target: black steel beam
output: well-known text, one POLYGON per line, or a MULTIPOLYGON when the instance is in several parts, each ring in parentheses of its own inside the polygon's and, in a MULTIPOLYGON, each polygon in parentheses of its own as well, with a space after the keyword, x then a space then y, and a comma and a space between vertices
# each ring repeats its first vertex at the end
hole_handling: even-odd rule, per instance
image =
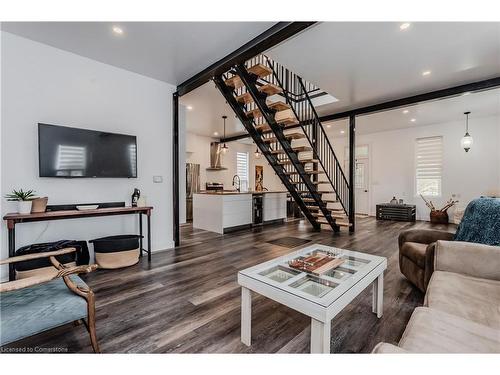
POLYGON ((417 104, 424 102, 443 99, 463 94, 469 92, 474 92, 487 90, 500 87, 500 77, 497 77, 489 79, 470 83, 425 93, 398 99, 380 103, 351 110, 327 115, 320 117, 320 120, 323 122, 346 118, 347 118, 353 115, 356 116, 379 112, 417 104))
POLYGON ((177 87, 177 91, 180 96, 184 95, 209 81, 213 77, 224 73, 236 64, 242 63, 251 58, 267 50, 316 23, 317 22, 278 22, 270 28, 259 35, 239 48, 182 83, 177 87))
POLYGON ((179 203, 179 96, 176 91, 173 95, 172 105, 173 121, 173 136, 172 134, 173 142, 173 190, 173 239, 176 247, 180 245, 180 234, 179 203))
POLYGON ((349 118, 349 210, 348 214, 350 226, 349 229, 350 232, 354 232, 355 228, 355 116, 351 115, 349 118))
MULTIPOLYGON (((489 90, 500 87, 500 77, 496 77, 488 80, 479 81, 435 91, 389 101, 373 105, 333 114, 325 115, 320 117, 321 122, 331 121, 350 117, 352 115, 356 116, 366 114, 384 111, 435 100, 440 100, 470 92, 470 93, 489 90)), ((248 133, 234 136, 227 137, 226 142, 236 141, 241 139, 248 138, 248 133)), ((299 127, 302 125, 299 124, 287 127, 288 130, 299 127)))

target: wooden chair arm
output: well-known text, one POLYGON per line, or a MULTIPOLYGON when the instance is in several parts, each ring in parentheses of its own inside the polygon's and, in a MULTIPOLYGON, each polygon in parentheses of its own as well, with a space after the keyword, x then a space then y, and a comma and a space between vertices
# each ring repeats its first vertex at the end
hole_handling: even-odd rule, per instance
POLYGON ((74 248, 64 248, 66 249, 62 249, 54 251, 41 253, 32 254, 28 254, 19 256, 11 257, 0 261, 0 265, 8 264, 36 259, 49 257, 62 255, 71 253, 76 251, 76 249, 74 248))
POLYGON ((89 273, 94 271, 98 268, 98 264, 93 264, 89 265, 84 265, 71 267, 67 268, 59 269, 58 274, 57 272, 57 277, 64 277, 73 274, 89 273))

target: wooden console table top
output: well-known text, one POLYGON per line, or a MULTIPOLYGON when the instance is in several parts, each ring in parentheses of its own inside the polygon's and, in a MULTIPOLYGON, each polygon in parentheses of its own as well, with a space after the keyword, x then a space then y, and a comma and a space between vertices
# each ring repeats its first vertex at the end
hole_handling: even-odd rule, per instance
POLYGON ((76 218, 117 215, 139 213, 143 213, 149 216, 153 207, 149 206, 144 207, 123 207, 101 208, 90 210, 68 210, 50 211, 39 213, 22 214, 16 213, 7 213, 3 218, 3 220, 19 223, 24 222, 28 222, 52 220, 76 218))

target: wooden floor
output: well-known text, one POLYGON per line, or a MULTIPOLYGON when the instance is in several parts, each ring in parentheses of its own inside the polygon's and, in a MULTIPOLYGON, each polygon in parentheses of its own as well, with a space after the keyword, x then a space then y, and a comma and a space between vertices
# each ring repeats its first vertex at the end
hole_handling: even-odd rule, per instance
MULTIPOLYGON (((385 256, 388 260, 384 289, 384 316, 379 320, 371 311, 371 288, 366 289, 332 321, 332 353, 370 352, 379 341, 397 343, 414 308, 423 304, 423 295, 403 278, 398 269, 397 235, 404 229, 431 227, 427 222, 412 223, 377 221, 372 218, 359 218, 355 235, 344 230, 337 236, 328 231, 314 232, 308 224, 298 222, 224 235, 191 229, 190 225, 182 228, 182 246, 153 254, 151 265, 144 257, 135 267, 111 271, 100 270, 88 276, 86 280, 96 293, 97 305, 97 332, 102 352, 179 353, 309 353, 310 335, 310 318, 263 297, 253 298, 252 347, 247 347, 240 342, 240 290, 236 282, 237 271, 290 252, 290 248, 267 243, 283 237, 297 237, 319 243, 385 256)), ((9 345, 15 347, 67 348, 71 352, 91 352, 88 336, 83 326, 74 327, 70 324, 9 345)))

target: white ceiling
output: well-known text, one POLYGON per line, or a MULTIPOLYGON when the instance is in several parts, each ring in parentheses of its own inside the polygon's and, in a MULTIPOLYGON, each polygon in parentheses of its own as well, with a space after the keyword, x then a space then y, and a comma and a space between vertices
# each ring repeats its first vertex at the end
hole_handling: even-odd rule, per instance
POLYGON ((90 58, 153 78, 177 85, 238 48, 273 25, 273 22, 104 22, 2 22, 1 26, 2 30, 90 58), (113 34, 112 28, 116 24, 124 30, 122 35, 113 34))
MULTIPOLYGON (((418 105, 362 116, 356 117, 356 134, 366 134, 399 129, 403 129, 418 126, 423 126, 458 121, 465 121, 464 111, 472 111, 469 118, 472 125, 474 119, 493 116, 500 116, 500 89, 496 89, 424 103, 418 105), (408 109, 408 113, 402 113, 408 109), (413 123, 411 119, 417 120, 413 123)), ((327 122, 323 124, 328 133, 336 137, 347 136, 347 120, 337 120, 339 121, 327 122), (344 131, 343 135, 340 131, 344 131)))
POLYGON ((400 23, 386 22, 325 22, 311 28, 266 53, 271 57, 337 98, 338 102, 320 107, 317 111, 322 114, 342 111, 384 101, 494 77, 500 75, 500 23, 445 22, 435 23, 412 23, 408 29, 400 31, 400 23), (422 71, 431 70, 431 75, 422 76, 422 71))

